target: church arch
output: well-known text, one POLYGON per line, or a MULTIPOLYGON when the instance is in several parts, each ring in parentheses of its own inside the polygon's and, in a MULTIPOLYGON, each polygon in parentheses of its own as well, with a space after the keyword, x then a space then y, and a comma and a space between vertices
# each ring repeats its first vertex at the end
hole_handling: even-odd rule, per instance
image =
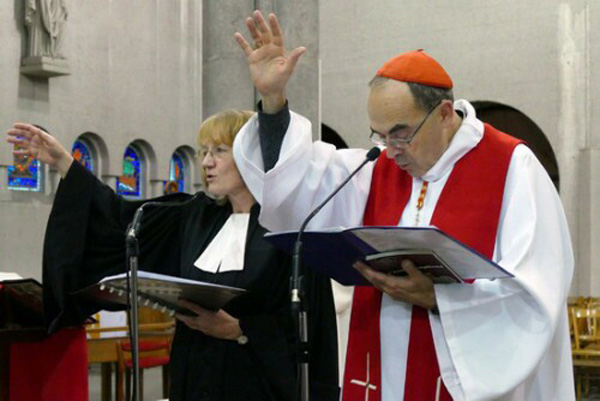
POLYGON ((338 149, 347 149, 348 145, 337 132, 327 125, 323 123, 321 125, 321 141, 332 144, 338 149))
POLYGON ((533 120, 520 111, 510 106, 501 103, 490 101, 473 101, 472 103, 477 113, 477 117, 481 120, 492 125, 500 130, 525 141, 539 160, 549 175, 558 191, 560 182, 558 163, 553 149, 545 134, 533 120))
POLYGON ((90 132, 84 132, 74 141, 72 148, 72 154, 75 160, 79 162, 96 176, 100 177, 106 173, 105 169, 108 164, 108 151, 104 140, 97 134, 90 132))

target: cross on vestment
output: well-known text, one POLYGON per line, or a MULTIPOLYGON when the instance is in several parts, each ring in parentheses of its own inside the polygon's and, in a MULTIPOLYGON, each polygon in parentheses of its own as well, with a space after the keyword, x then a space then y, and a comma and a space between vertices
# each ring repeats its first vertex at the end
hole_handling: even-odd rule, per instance
POLYGON ((437 378, 436 385, 436 390, 435 401, 439 401, 441 392, 442 377, 441 376, 437 378))
POLYGON ((365 381, 361 381, 354 379, 351 380, 350 383, 365 387, 365 401, 369 401, 369 390, 374 390, 372 391, 378 390, 376 386, 370 383, 370 353, 367 353, 366 370, 366 377, 365 381))

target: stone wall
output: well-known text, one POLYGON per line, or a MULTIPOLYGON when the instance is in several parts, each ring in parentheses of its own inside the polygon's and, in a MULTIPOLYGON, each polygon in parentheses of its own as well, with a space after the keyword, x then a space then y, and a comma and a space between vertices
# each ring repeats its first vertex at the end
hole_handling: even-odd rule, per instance
MULTIPOLYGON (((63 50, 69 64, 71 75, 35 80, 19 73, 20 61, 24 54, 25 37, 23 1, 0 1, 0 35, 3 45, 3 55, 0 61, 0 123, 3 132, 15 121, 28 121, 44 126, 69 148, 78 136, 85 132, 93 132, 105 143, 106 149, 102 162, 101 178, 114 187, 114 178, 122 173, 122 155, 127 145, 135 140, 147 144, 149 170, 146 178, 147 196, 162 194, 162 180, 168 179, 168 165, 172 153, 179 145, 194 147, 194 139, 202 117, 202 5, 199 0, 163 1, 158 0, 129 2, 98 0, 67 2, 69 12, 63 50)), ((41 277, 41 253, 44 230, 57 181, 56 173, 48 170, 44 192, 37 194, 9 191, 6 182, 6 166, 13 163, 9 145, 1 145, 0 153, 0 271, 18 271, 23 276, 41 277)))

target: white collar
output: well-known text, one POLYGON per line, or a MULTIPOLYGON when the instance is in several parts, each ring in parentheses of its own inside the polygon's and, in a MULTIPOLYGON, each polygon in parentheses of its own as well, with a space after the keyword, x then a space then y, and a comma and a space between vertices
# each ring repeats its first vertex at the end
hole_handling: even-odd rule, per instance
POLYGON ((477 119, 474 107, 468 101, 460 99, 454 102, 454 108, 462 112, 463 116, 462 122, 460 127, 452 139, 447 149, 438 160, 420 179, 430 182, 434 182, 445 176, 453 167, 455 163, 478 144, 483 137, 484 127, 483 122, 477 119))
POLYGON ((205 250, 193 264, 201 270, 212 273, 232 271, 242 271, 244 267, 245 249, 248 228, 249 226, 249 213, 232 213, 226 222, 205 250))

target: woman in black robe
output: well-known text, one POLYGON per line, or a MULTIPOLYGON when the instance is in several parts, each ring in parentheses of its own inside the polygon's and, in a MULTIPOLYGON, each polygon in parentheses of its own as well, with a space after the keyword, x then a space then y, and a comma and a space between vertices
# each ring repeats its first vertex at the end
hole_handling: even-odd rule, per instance
MULTIPOLYGON (((165 274, 243 288, 249 290, 217 312, 208 312, 195 305, 185 305, 197 313, 194 317, 178 316, 170 363, 171 380, 170 401, 213 400, 294 400, 297 389, 296 340, 289 299, 290 259, 262 239, 265 231, 258 223, 259 207, 241 179, 231 151, 234 136, 252 113, 230 110, 215 115, 203 122, 198 138, 205 187, 212 197, 199 193, 193 197, 183 194, 168 195, 155 200, 184 202, 181 206, 172 208, 147 208, 140 232, 140 269, 165 274), (223 272, 204 271, 194 265, 231 216, 237 213, 249 213, 243 267, 223 272)), ((72 294, 108 276, 125 271, 124 233, 136 209, 143 203, 124 200, 85 169, 49 134, 29 124, 16 124, 8 133, 8 142, 24 144, 24 152, 57 169, 62 176, 48 223, 44 247, 43 270, 45 313, 50 332, 67 325, 78 324, 104 306, 83 300, 72 294)), ((334 306, 329 281, 306 269, 304 276, 309 322, 311 400, 337 400, 337 350, 334 306)))

